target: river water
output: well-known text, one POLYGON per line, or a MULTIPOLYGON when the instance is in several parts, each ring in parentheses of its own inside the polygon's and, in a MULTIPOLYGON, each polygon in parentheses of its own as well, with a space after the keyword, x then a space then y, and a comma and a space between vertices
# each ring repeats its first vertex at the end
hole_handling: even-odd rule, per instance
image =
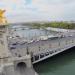
POLYGON ((20 36, 18 37, 24 38, 28 40, 28 39, 32 39, 40 36, 48 36, 46 35, 55 36, 57 33, 58 32, 48 31, 44 29, 36 29, 29 27, 31 26, 28 26, 24 25, 26 26, 18 25, 16 26, 9 26, 11 27, 10 31, 11 30, 10 32, 12 32, 11 35, 11 36, 15 37, 16 36, 20 36))
POLYGON ((34 65, 35 70, 40 74, 38 75, 75 75, 75 47, 73 48, 72 48, 66 51, 54 56, 50 58, 40 62, 34 65))

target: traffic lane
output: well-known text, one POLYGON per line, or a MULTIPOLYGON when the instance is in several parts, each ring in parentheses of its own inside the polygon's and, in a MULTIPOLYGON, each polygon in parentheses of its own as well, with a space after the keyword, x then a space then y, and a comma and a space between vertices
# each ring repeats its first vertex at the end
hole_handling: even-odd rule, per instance
POLYGON ((18 48, 23 48, 29 46, 30 47, 31 46, 40 45, 44 44, 49 43, 61 42, 65 40, 65 41, 68 40, 66 41, 73 40, 75 39, 75 37, 68 37, 66 38, 60 38, 54 39, 50 40, 52 39, 45 40, 41 40, 36 42, 21 44, 23 43, 18 43, 17 45, 13 45, 13 42, 11 45, 9 42, 9 47, 13 47, 11 46, 18 48))
MULTIPOLYGON (((20 56, 20 55, 22 56, 26 54, 26 50, 25 49, 24 50, 20 48, 20 49, 17 49, 12 51, 13 54, 13 56, 15 53, 18 53, 15 55, 20 56), (23 54, 24 53, 24 54, 23 54)), ((32 50, 32 52, 36 52, 34 54, 37 54, 38 52, 41 52, 44 51, 44 52, 48 50, 44 48, 44 49, 41 50, 41 51, 39 51, 39 48, 38 49, 36 49, 36 47, 35 47, 35 43, 34 46, 31 46, 31 48, 29 49, 29 52, 32 47, 35 47, 34 50, 32 50), (37 50, 37 51, 36 51, 37 50)), ((56 42, 55 42, 54 43, 52 42, 52 43, 50 42, 52 44, 53 47, 50 48, 52 51, 53 49, 59 48, 58 44, 54 45, 56 42), (54 46, 56 46, 54 47, 54 46)), ((65 44, 63 43, 63 44, 62 43, 60 44, 61 47, 62 45, 65 46, 65 44)), ((62 41, 61 42, 65 42, 65 40, 62 41)), ((36 46, 39 46, 36 44, 36 46)), ((40 50, 42 47, 40 47, 40 50)), ((45 46, 46 47, 46 45, 45 46)), ((44 41, 45 42, 45 41, 44 41)), ((57 41, 58 42, 58 41, 57 41)), ((48 44, 48 43, 47 43, 48 44)))

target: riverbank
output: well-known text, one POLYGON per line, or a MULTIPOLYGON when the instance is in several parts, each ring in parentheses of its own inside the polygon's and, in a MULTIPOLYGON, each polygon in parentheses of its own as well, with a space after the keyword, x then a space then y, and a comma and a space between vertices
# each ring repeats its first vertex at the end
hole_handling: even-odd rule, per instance
POLYGON ((69 29, 75 29, 75 23, 73 22, 64 22, 60 21, 62 22, 52 21, 54 22, 42 23, 32 23, 32 26, 35 28, 42 28, 51 27, 56 28, 69 29))
POLYGON ((47 30, 58 32, 70 32, 74 33, 75 31, 74 29, 67 29, 57 28, 49 27, 44 28, 47 30))

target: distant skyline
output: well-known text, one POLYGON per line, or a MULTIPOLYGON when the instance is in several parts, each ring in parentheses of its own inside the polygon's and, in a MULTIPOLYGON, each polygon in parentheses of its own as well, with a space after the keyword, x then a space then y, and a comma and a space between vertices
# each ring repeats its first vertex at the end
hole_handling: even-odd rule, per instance
POLYGON ((56 21, 54 20, 59 21, 64 20, 68 21, 72 20, 75 21, 75 0, 0 0, 0 9, 6 9, 6 15, 9 22, 20 22, 35 21, 54 21, 52 20, 56 21))

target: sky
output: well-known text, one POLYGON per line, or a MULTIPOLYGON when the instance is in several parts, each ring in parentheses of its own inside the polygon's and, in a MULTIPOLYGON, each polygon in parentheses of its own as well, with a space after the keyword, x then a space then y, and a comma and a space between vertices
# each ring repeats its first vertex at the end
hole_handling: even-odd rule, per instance
POLYGON ((6 13, 5 14, 9 22, 21 22, 36 21, 60 21, 64 20, 67 21, 71 21, 73 20, 74 22, 75 18, 75 0, 0 0, 0 9, 5 9, 6 11, 6 13))

